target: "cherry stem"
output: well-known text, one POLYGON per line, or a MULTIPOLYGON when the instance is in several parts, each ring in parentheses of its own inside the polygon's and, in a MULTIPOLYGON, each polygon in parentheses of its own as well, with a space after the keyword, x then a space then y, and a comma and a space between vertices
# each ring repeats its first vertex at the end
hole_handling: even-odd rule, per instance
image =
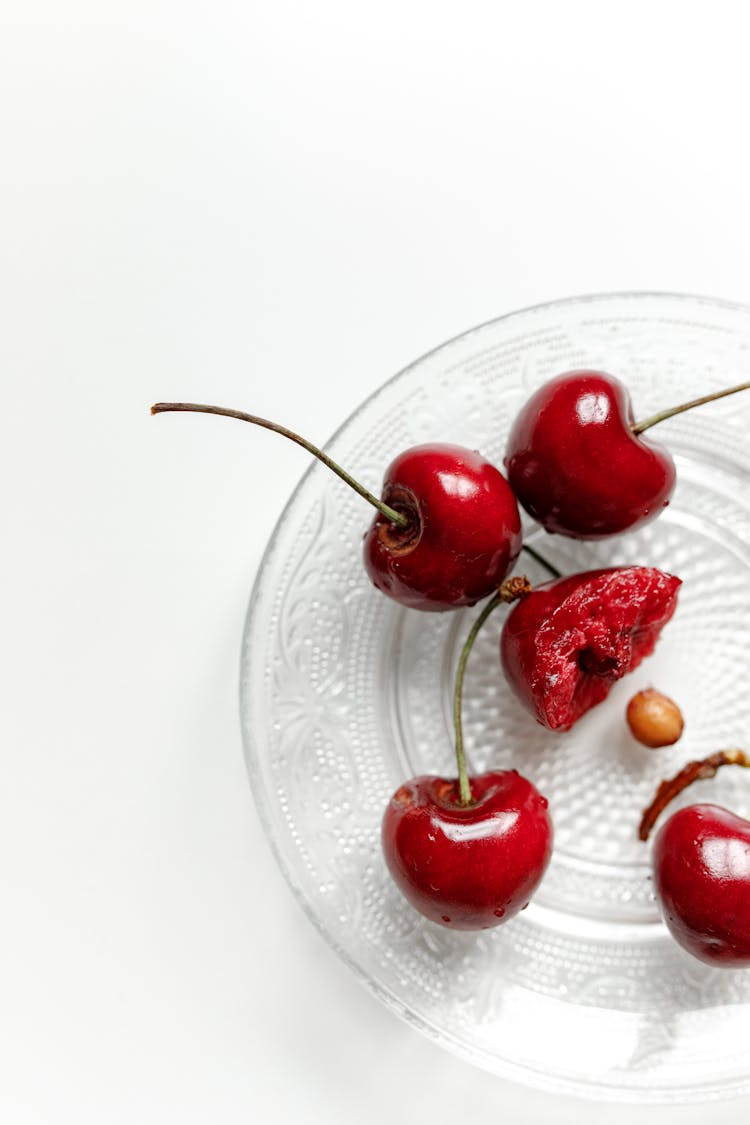
POLYGON ((651 803, 643 812, 638 832, 639 839, 646 842, 659 815, 668 804, 694 781, 712 778, 720 767, 727 765, 738 765, 750 769, 750 754, 735 748, 716 752, 704 759, 690 761, 672 778, 661 782, 651 803))
POLYGON ((386 504, 357 481, 323 451, 290 429, 256 415, 217 406, 191 403, 156 403, 151 408, 151 415, 169 412, 192 412, 219 415, 251 423, 279 434, 301 446, 321 462, 377 509, 391 523, 401 528, 408 528, 411 522, 407 516, 386 504))
POLYGON ((555 578, 562 578, 562 574, 560 570, 552 564, 534 548, 524 543, 522 549, 549 573, 555 578))
POLYGON ((750 389, 750 382, 746 382, 693 400, 656 414, 631 426, 632 431, 636 436, 653 426, 678 414, 719 399, 745 390, 750 389))
POLYGON ((531 586, 527 578, 519 576, 507 579, 485 605, 476 619, 462 648, 457 667, 454 691, 454 713, 455 747, 458 775, 460 805, 465 806, 473 803, 464 750, 462 720, 462 706, 463 684, 467 661, 477 636, 488 617, 501 604, 508 604, 531 593, 531 586))

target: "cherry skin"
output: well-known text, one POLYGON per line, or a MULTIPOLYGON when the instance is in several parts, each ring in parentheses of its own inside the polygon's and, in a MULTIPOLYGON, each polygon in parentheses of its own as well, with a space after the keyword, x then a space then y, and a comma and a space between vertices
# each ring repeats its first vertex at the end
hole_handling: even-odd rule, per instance
POLYGON ((410 448, 395 459, 386 471, 381 500, 408 518, 408 526, 402 530, 378 512, 364 540, 364 565, 375 587, 403 605, 423 610, 445 610, 474 604, 499 587, 521 550, 521 522, 516 500, 504 476, 479 453, 451 444, 427 444, 410 448))
POLYGON ((544 583, 518 602, 507 617, 501 635, 500 649, 503 670, 514 693, 540 724, 554 731, 566 731, 585 713, 605 698, 616 681, 632 670, 652 652, 662 629, 675 612, 680 579, 653 568, 634 566, 589 571, 544 583))
POLYGON ((452 929, 469 930, 486 929, 508 920, 526 906, 541 880, 551 856, 553 831, 546 800, 530 782, 513 770, 488 772, 471 778, 472 804, 460 804, 457 780, 425 775, 408 780, 391 796, 382 821, 382 847, 392 878, 411 905, 430 920, 452 929))
POLYGON ((655 890, 667 926, 678 943, 700 960, 716 966, 737 967, 750 965, 750 822, 717 805, 695 804, 673 813, 660 829, 655 840, 652 858, 655 890))
POLYGON ((602 372, 576 371, 553 378, 532 395, 515 420, 508 438, 505 461, 509 482, 523 508, 548 531, 580 539, 598 539, 637 528, 657 516, 669 502, 676 480, 675 465, 667 449, 632 432, 634 420, 630 399, 625 387, 615 378, 602 372))

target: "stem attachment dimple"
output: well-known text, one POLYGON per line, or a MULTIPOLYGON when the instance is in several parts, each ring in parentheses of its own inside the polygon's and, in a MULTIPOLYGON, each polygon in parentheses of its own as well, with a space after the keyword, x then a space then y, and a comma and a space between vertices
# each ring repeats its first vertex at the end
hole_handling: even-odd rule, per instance
POLYGON ((501 604, 508 604, 527 595, 531 590, 531 586, 526 576, 517 576, 506 580, 499 589, 485 605, 476 619, 462 648, 457 667, 454 691, 454 704, 453 709, 455 737, 455 748, 459 788, 459 803, 463 806, 471 805, 473 799, 466 764, 463 741, 462 708, 463 683, 467 661, 477 636, 488 617, 501 604))
POLYGON ((643 841, 647 840, 659 815, 668 804, 694 781, 712 778, 720 767, 727 765, 739 765, 750 769, 750 755, 739 749, 733 748, 716 752, 704 759, 690 761, 672 778, 661 782, 651 803, 643 812, 638 832, 639 839, 643 841))
POLYGON ((391 523, 400 528, 405 529, 411 525, 408 517, 385 503, 364 487, 323 451, 290 429, 256 415, 217 406, 191 403, 156 403, 151 408, 151 415, 168 412, 192 412, 212 414, 237 419, 260 426, 283 436, 299 445, 315 457, 379 511, 391 523))
POLYGON ((694 408, 745 390, 750 389, 750 382, 745 382, 735 386, 696 399, 653 415, 646 419, 631 426, 633 434, 638 435, 651 427, 676 415, 694 408))

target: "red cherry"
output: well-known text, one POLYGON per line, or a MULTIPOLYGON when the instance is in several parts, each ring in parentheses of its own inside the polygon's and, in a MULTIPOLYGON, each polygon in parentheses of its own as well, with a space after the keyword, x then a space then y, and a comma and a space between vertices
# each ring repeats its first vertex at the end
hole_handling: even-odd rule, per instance
POLYGON ((655 841, 652 859, 655 889, 667 927, 681 946, 703 961, 728 967, 736 967, 750 964, 750 822, 719 806, 708 804, 696 804, 675 812, 660 829, 655 841))
POLYGON ((521 702, 542 725, 554 731, 567 731, 583 714, 604 699, 616 681, 632 670, 652 652, 661 631, 675 611, 680 579, 653 568, 633 566, 590 571, 549 582, 536 588, 511 610, 501 633, 501 661, 507 680, 521 702))
MULTIPOLYGON (((750 965, 750 822, 720 806, 702 803, 685 807, 672 814, 658 832, 651 855, 655 891, 666 925, 678 943, 700 960, 716 966, 735 967, 750 965)), ((740 750, 733 749, 718 752, 703 760, 688 762, 673 779, 662 782, 650 806, 644 811, 639 830, 640 839, 646 840, 659 814, 672 799, 695 780, 711 778, 723 765, 750 766, 750 756, 740 750)))
POLYGON ((390 873, 410 904, 433 921, 455 929, 479 929, 497 925, 524 907, 541 879, 551 854, 552 830, 545 798, 515 770, 490 772, 469 779, 464 752, 461 711, 464 675, 472 647, 487 618, 498 606, 526 596, 530 589, 527 578, 518 576, 507 580, 480 611, 462 648, 456 671, 453 706, 457 779, 420 775, 398 788, 385 810, 382 826, 382 846, 390 873))
POLYGON ((382 823, 382 845, 390 874, 408 901, 426 917, 449 928, 465 930, 485 929, 507 920, 525 907, 541 880, 550 858, 553 832, 546 801, 530 782, 511 769, 480 774, 471 780, 472 804, 461 804, 457 781, 434 776, 415 777, 397 789, 387 806, 382 823))
POLYGON ((302 446, 379 511, 365 539, 365 566, 376 587, 405 606, 427 610, 445 610, 473 604, 498 588, 521 549, 521 525, 517 502, 503 474, 477 453, 456 445, 434 444, 413 447, 396 458, 385 475, 383 499, 377 498, 320 449, 290 429, 255 415, 217 406, 189 403, 156 403, 150 413, 193 412, 219 415, 249 422, 279 434, 302 446))
POLYGON ((581 539, 597 539, 638 527, 656 516, 667 505, 675 485, 675 465, 667 450, 633 433, 634 420, 630 399, 625 387, 614 377, 598 372, 582 371, 564 374, 547 382, 527 401, 514 422, 508 440, 505 459, 509 482, 522 506, 549 531, 581 539))
POLYGON ((506 480, 497 469, 477 452, 449 444, 424 444, 405 451, 392 462, 383 478, 382 501, 408 518, 407 528, 398 528, 381 513, 377 514, 364 540, 364 565, 376 588, 406 606, 426 610, 444 610, 476 603, 498 588, 518 556, 521 546, 521 525, 517 502, 506 480))
POLYGON ((635 424, 629 396, 621 382, 604 372, 574 371, 551 379, 532 396, 519 413, 509 435, 505 460, 509 481, 522 506, 549 531, 580 539, 596 539, 636 528, 657 516, 668 503, 675 485, 675 468, 670 454, 662 447, 640 437, 645 430, 675 415, 750 388, 748 382, 683 403, 635 424))

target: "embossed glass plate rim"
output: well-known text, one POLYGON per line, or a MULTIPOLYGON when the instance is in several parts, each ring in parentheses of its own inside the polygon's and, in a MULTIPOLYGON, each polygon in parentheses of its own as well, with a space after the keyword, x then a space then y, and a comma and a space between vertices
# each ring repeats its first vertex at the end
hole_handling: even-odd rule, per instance
MULTIPOLYGON (((642 1087, 603 1081, 575 1079, 516 1062, 470 1044, 409 1008, 394 992, 372 976, 342 944, 323 921, 295 875, 294 867, 286 858, 276 837, 268 805, 269 797, 262 779, 259 745, 251 729, 250 687, 256 672, 262 675, 266 667, 254 658, 249 642, 253 621, 265 592, 264 579, 276 553, 285 525, 310 477, 321 469, 315 461, 303 473, 282 510, 262 556, 250 596, 243 627, 240 662, 240 720, 244 756, 251 791, 272 853, 287 883, 309 920, 358 980, 393 1013, 445 1049, 497 1076, 548 1091, 596 1100, 643 1104, 675 1104, 699 1101, 709 1102, 750 1093, 750 1074, 731 1082, 694 1084, 680 1096, 680 1090, 672 1086, 642 1087)), ((662 301, 738 313, 750 318, 750 304, 703 295, 665 290, 625 290, 577 295, 533 304, 487 319, 429 349, 374 389, 339 425, 322 447, 329 452, 377 398, 430 358, 498 324, 576 306, 599 305, 621 301, 662 301)))

